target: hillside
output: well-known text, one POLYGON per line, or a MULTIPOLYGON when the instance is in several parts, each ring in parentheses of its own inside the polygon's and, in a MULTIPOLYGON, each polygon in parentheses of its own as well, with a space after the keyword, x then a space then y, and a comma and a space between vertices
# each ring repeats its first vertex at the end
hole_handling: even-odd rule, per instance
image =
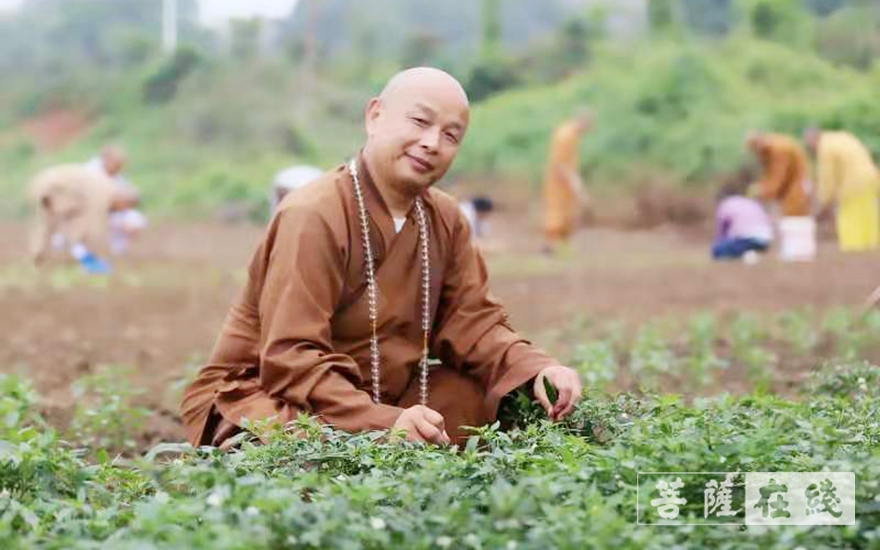
MULTIPOLYGON (((471 130, 450 178, 487 177, 514 185, 538 185, 551 128, 582 107, 595 112, 596 130, 583 142, 583 169, 594 189, 629 189, 647 180, 690 186, 707 186, 748 159, 741 147, 744 132, 756 127, 798 133, 808 124, 847 128, 862 136, 880 153, 880 112, 872 96, 879 75, 836 66, 810 53, 755 39, 736 37, 720 41, 654 41, 623 45, 606 44, 596 49, 585 69, 556 84, 520 86, 474 105, 471 130)), ((89 158, 106 140, 120 143, 131 152, 130 176, 142 189, 149 209, 162 212, 207 214, 229 200, 261 206, 271 174, 287 165, 306 161, 328 167, 352 154, 361 139, 361 108, 379 86, 373 82, 343 87, 324 79, 306 80, 279 61, 265 60, 244 66, 205 60, 181 78, 174 98, 159 104, 144 100, 144 83, 163 71, 163 62, 147 66, 135 74, 110 74, 105 88, 84 96, 71 91, 59 108, 80 113, 90 124, 59 149, 46 148, 25 129, 45 111, 0 129, 3 165, 9 167, 0 178, 0 191, 21 198, 24 184, 36 170, 51 163, 89 158)), ((2 215, 21 211, 21 200, 4 203, 2 215)), ((376 74, 379 83, 394 69, 390 67, 376 74)), ((23 111, 20 95, 10 109, 23 111)), ((43 103, 36 111, 51 109, 52 103, 43 103)))

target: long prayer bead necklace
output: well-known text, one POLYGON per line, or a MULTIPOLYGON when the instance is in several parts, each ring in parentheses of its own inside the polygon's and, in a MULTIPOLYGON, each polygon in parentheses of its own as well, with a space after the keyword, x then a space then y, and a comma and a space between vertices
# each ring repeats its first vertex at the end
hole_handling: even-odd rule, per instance
MULTIPOLYGON (((378 315, 377 294, 377 286, 374 267, 374 258, 369 237, 369 223, 360 183, 356 159, 352 159, 347 167, 352 177, 359 214, 365 260, 365 266, 371 330, 370 345, 372 398, 377 405, 381 402, 381 358, 377 334, 378 315)), ((428 227, 422 199, 418 196, 415 200, 416 217, 419 228, 422 268, 422 315, 423 345, 420 363, 420 404, 427 405, 428 398, 428 353, 430 330, 430 276, 428 227)))

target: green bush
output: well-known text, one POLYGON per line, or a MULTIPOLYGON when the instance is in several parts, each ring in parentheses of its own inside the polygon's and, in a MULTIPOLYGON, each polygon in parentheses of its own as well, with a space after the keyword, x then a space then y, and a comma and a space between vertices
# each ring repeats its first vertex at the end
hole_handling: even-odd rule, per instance
MULTIPOLYGON (((738 33, 716 40, 674 38, 663 33, 655 39, 622 43, 597 41, 580 19, 513 60, 481 62, 464 79, 473 103, 470 129, 449 178, 489 177, 516 185, 539 185, 553 128, 585 108, 595 113, 595 127, 581 142, 581 169, 591 188, 630 191, 649 181, 696 188, 714 185, 751 158, 741 143, 745 133, 755 128, 799 134, 809 125, 851 130, 880 155, 880 109, 874 97, 879 75, 833 64, 803 46, 760 40, 738 33), (535 84, 567 75, 572 75, 552 84, 535 84), (570 52, 572 58, 559 58, 560 51, 570 52)), ((105 86, 97 90, 89 86, 99 75, 84 72, 75 82, 39 84, 12 83, 4 126, 14 126, 17 115, 35 114, 57 106, 85 106, 95 125, 67 149, 50 153, 29 149, 23 137, 3 156, 9 166, 0 177, 0 190, 17 200, 6 201, 0 213, 18 213, 24 184, 35 171, 51 163, 84 160, 109 140, 129 148, 132 161, 128 176, 143 190, 146 206, 167 212, 204 214, 227 197, 255 201, 274 172, 300 161, 329 168, 352 155, 363 140, 363 106, 396 67, 389 62, 344 86, 333 80, 337 68, 309 82, 280 60, 255 60, 247 64, 217 61, 202 64, 191 50, 184 50, 141 78, 122 73, 100 75, 105 86), (156 101, 144 106, 144 94, 156 101)), ((831 17, 844 17, 845 8, 831 17)))
POLYGON ((146 79, 143 85, 143 98, 148 103, 164 103, 173 99, 182 80, 194 70, 200 60, 197 52, 190 48, 181 48, 176 51, 173 56, 164 61, 155 72, 146 79))
POLYGON ((516 86, 521 81, 513 60, 507 60, 496 57, 483 60, 476 64, 472 69, 469 76, 464 85, 471 100, 477 102, 516 86))
POLYGON ((770 42, 735 37, 717 43, 654 41, 624 51, 607 46, 597 51, 588 70, 559 84, 521 88, 491 98, 475 106, 470 130, 454 169, 457 174, 481 173, 539 182, 545 164, 549 137, 553 128, 588 105, 596 115, 595 128, 581 141, 582 169, 594 187, 634 185, 650 173, 680 184, 705 185, 733 171, 750 158, 741 143, 748 130, 757 128, 799 134, 811 123, 847 128, 874 144, 879 116, 874 117, 873 77, 833 66, 813 55, 770 42))

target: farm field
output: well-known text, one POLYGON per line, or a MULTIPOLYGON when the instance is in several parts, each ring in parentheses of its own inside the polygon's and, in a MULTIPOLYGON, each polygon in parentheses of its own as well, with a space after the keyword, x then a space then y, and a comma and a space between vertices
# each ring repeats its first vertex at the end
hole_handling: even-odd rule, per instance
MULTIPOLYGON (((352 436, 326 431, 303 420, 304 439, 267 434, 265 446, 245 443, 238 452, 196 451, 184 446, 176 408, 181 391, 209 350, 229 303, 244 281, 244 265, 261 229, 248 225, 167 224, 150 231, 109 279, 87 279, 63 264, 38 272, 20 262, 18 246, 26 227, 12 222, 3 228, 10 237, 0 251, 0 302, 2 306, 2 445, 0 531, 16 547, 363 548, 396 547, 418 548, 747 547, 872 547, 880 534, 877 390, 880 358, 880 312, 862 312, 861 302, 874 286, 879 260, 871 255, 843 256, 823 242, 819 263, 803 265, 783 264, 768 256, 756 266, 711 264, 698 233, 669 229, 635 233, 596 228, 581 232, 569 252, 553 259, 538 254, 539 242, 502 216, 487 255, 495 293, 508 305, 515 326, 583 374, 587 396, 570 422, 552 427, 525 401, 507 403, 502 426, 485 428, 462 453, 388 442, 374 434, 352 436), (818 471, 855 471, 857 482, 857 523, 848 527, 637 526, 635 503, 638 471, 818 471)), ((684 512, 696 518, 702 512, 702 494, 691 489, 684 512)))
MULTIPOLYGON (((0 549, 440 549, 761 550, 880 549, 880 306, 867 298, 880 288, 880 253, 840 253, 835 232, 846 247, 874 239, 880 151, 880 2, 863 0, 269 0, 0 0, 0 402, 0 549), (476 428, 461 449, 414 444, 392 431, 350 434, 303 415, 280 430, 265 422, 248 425, 221 449, 186 444, 179 409, 182 395, 209 357, 230 306, 246 284, 250 261, 276 200, 294 175, 333 168, 361 152, 389 211, 405 211, 414 188, 410 167, 481 213, 473 223, 492 285, 518 332, 580 375, 584 392, 572 415, 553 425, 524 384, 501 400, 497 423, 476 428), (56 256, 38 269, 25 260, 30 220, 35 211, 46 213, 56 256), (545 254, 542 228, 576 217, 576 234, 552 255, 545 254), (773 232, 771 251, 754 262, 712 262, 710 252, 763 245, 773 232), (780 243, 808 245, 815 220, 818 254, 812 263, 780 261, 780 243), (131 235, 146 223, 131 249, 105 276, 103 244, 120 245, 119 229, 131 235), (101 172, 119 184, 112 194, 101 172)), ((273 373, 260 371, 262 390, 289 398, 303 387, 282 377, 316 382, 304 398, 321 409, 338 381, 284 371, 291 349, 269 344, 281 359, 273 373)), ((445 317, 463 321, 448 346, 468 366, 493 353, 469 344, 483 327, 469 306, 445 317)), ((314 329, 298 303, 273 316, 261 295, 260 323, 274 334, 314 329)), ((377 331, 386 365, 395 360, 394 342, 410 311, 403 300, 395 308, 402 315, 377 331)), ((330 320, 339 337, 376 312, 363 303, 330 320)), ((440 391, 436 373, 427 405, 443 410, 448 425, 458 411, 439 406, 439 397, 467 406, 465 393, 440 391)), ((304 256, 285 230, 273 259, 304 256)), ((239 405, 254 396, 243 384, 226 380, 239 405)), ((429 274, 451 272, 432 259, 429 274)), ((575 383, 571 371, 548 371, 575 383)), ((284 287, 279 310, 293 300, 284 287)), ((415 269, 400 277, 415 285, 415 269)))

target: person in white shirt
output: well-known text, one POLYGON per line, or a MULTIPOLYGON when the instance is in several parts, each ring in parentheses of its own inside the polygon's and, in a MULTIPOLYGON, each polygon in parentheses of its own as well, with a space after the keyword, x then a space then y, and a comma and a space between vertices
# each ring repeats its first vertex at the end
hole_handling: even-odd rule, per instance
POLYGON ((272 181, 272 188, 270 196, 270 203, 271 213, 274 213, 276 209, 286 195, 292 191, 305 187, 324 173, 321 169, 307 165, 297 165, 285 169, 277 173, 272 181))
POLYGON ((494 209, 494 205, 490 198, 483 196, 476 196, 472 200, 460 203, 460 209, 470 224, 473 238, 479 239, 487 237, 490 230, 489 217, 494 209))
POLYGON ((109 221, 109 244, 111 252, 116 255, 121 255, 127 251, 132 240, 138 236, 147 226, 147 217, 136 207, 139 202, 139 194, 136 189, 122 174, 122 170, 127 162, 127 157, 123 150, 112 145, 103 148, 100 154, 87 162, 86 167, 95 173, 103 175, 111 179, 119 189, 125 190, 128 195, 138 197, 133 203, 131 207, 116 211, 110 214, 109 221))

